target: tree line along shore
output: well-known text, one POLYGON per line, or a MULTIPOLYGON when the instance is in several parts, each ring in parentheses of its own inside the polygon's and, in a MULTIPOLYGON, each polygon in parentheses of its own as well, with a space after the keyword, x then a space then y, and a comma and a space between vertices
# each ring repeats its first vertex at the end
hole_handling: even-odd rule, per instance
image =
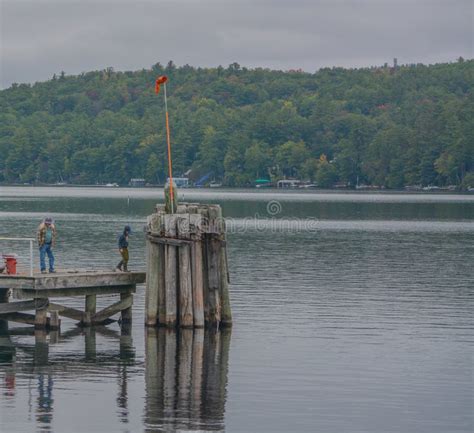
POLYGON ((205 68, 156 64, 140 71, 116 72, 112 68, 75 75, 57 74, 47 81, 30 84, 15 84, 0 92, 0 184, 77 184, 128 185, 131 179, 143 179, 144 184, 164 184, 167 176, 166 138, 163 101, 154 91, 154 79, 160 75, 167 75, 174 174, 188 177, 191 183, 204 179, 203 186, 212 183, 232 187, 244 187, 275 183, 282 179, 295 179, 319 188, 374 188, 397 189, 437 188, 467 190, 474 187, 474 61, 460 58, 456 62, 431 65, 399 65, 355 69, 323 68, 314 73, 243 68, 235 62, 227 67, 205 68))

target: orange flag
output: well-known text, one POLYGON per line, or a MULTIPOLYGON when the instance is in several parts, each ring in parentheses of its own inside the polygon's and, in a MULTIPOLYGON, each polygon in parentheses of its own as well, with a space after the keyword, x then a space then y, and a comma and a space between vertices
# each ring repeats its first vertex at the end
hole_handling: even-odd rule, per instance
POLYGON ((158 94, 160 90, 160 85, 164 83, 168 80, 167 76, 160 76, 156 79, 155 86, 155 93, 158 94))

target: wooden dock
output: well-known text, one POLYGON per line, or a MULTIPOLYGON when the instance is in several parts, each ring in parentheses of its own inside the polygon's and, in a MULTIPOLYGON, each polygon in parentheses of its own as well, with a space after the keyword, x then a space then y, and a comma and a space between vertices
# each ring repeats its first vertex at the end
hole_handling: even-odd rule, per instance
POLYGON ((121 323, 130 323, 132 319, 133 294, 136 290, 136 285, 146 282, 146 274, 141 272, 86 271, 65 270, 52 274, 16 275, 0 274, 0 319, 33 325, 38 329, 44 328, 57 329, 60 325, 60 316, 67 317, 77 321, 82 326, 87 326, 111 323, 110 317, 121 312, 121 323), (84 311, 49 301, 52 298, 79 297, 85 296, 84 311), (100 311, 96 311, 96 301, 97 295, 113 295, 118 294, 121 299, 100 311), (14 301, 9 302, 9 294, 10 290, 14 301), (24 312, 34 310, 34 314, 24 312))

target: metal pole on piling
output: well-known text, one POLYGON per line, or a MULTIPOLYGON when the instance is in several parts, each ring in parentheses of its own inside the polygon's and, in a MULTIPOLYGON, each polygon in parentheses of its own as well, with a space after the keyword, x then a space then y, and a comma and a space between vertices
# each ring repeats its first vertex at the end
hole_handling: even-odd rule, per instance
POLYGON ((169 116, 167 102, 167 90, 166 83, 168 79, 167 76, 161 76, 156 79, 155 86, 155 93, 158 94, 160 89, 160 85, 163 84, 164 86, 164 93, 165 111, 166 131, 167 139, 168 161, 168 165, 170 185, 171 212, 174 213, 174 192, 173 188, 172 165, 170 137, 169 116))
POLYGON ((164 94, 165 106, 166 126, 167 138, 168 156, 168 160, 170 184, 171 211, 171 213, 174 213, 174 193, 173 186, 172 165, 171 152, 170 137, 169 118, 167 102, 167 92, 166 81, 164 84, 164 94))

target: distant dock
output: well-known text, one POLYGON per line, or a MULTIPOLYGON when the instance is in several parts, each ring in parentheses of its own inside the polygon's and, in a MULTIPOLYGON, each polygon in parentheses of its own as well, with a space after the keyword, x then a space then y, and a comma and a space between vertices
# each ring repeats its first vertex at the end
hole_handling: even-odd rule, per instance
POLYGON ((146 272, 115 272, 107 270, 86 271, 78 270, 63 270, 52 274, 35 273, 31 276, 24 274, 0 274, 0 319, 33 325, 38 329, 57 329, 60 325, 60 316, 67 317, 77 321, 80 326, 87 326, 111 323, 111 316, 121 313, 121 323, 129 323, 132 319, 133 294, 136 290, 136 285, 146 282, 146 272), (78 297, 85 296, 84 311, 51 302, 50 298, 78 297), (97 295, 113 295, 118 294, 121 299, 100 311, 96 311, 96 301, 97 295), (9 293, 11 289, 13 301, 9 303, 9 293), (34 310, 34 314, 24 312, 34 310))

